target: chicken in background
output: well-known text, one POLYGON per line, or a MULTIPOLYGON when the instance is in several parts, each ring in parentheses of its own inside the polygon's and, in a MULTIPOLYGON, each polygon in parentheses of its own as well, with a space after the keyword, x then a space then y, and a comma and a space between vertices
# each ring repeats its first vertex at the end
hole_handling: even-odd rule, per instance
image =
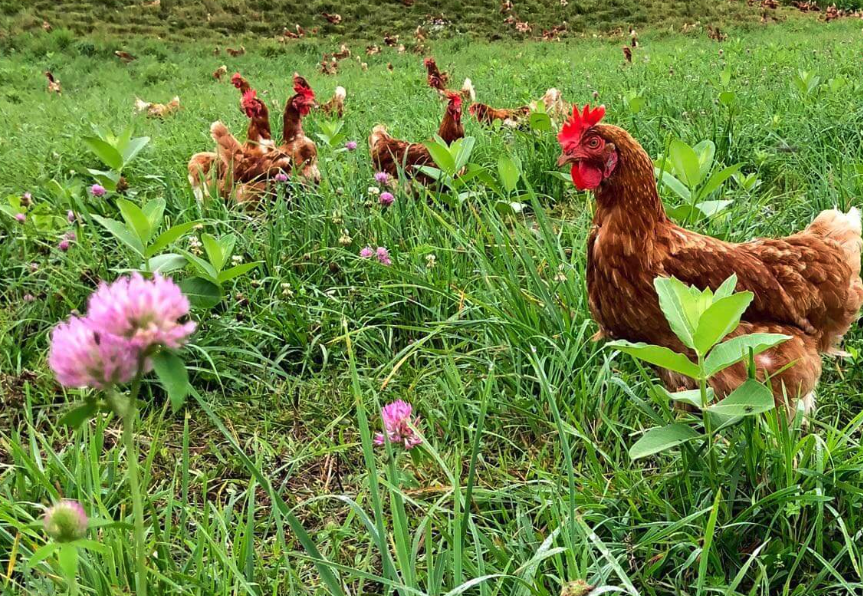
POLYGON ((343 118, 345 107, 344 103, 346 96, 346 92, 345 88, 341 86, 337 86, 332 97, 324 104, 318 107, 327 117, 343 118))
POLYGON ((433 57, 426 57, 423 63, 427 73, 427 79, 428 85, 442 93, 446 93, 449 80, 449 74, 446 72, 441 72, 438 67, 433 57))
POLYGON ((334 52, 332 55, 333 58, 340 61, 351 57, 351 51, 348 46, 344 43, 342 43, 338 52, 334 52))
POLYGON ((399 35, 394 35, 386 34, 383 39, 384 44, 389 47, 396 47, 399 42, 399 35))
POLYGON ((375 44, 373 44, 366 47, 366 55, 368 56, 372 56, 380 53, 381 52, 380 47, 375 44))
POLYGON ((213 56, 219 56, 221 51, 220 50, 219 46, 215 47, 212 53, 213 56))
POLYGON ((222 81, 222 77, 227 74, 227 69, 226 65, 222 65, 214 71, 212 76, 216 80, 220 82, 222 81))
POLYGON ((166 104, 148 102, 144 101, 137 97, 135 99, 135 112, 138 113, 146 112, 147 116, 153 118, 164 118, 174 113, 180 109, 180 100, 178 96, 174 96, 171 101, 166 104))
POLYGON ((45 33, 50 33, 53 29, 53 27, 47 20, 43 20, 42 27, 43 31, 47 32, 45 33))
POLYGON ((330 76, 338 74, 338 61, 334 57, 330 57, 328 54, 324 54, 323 58, 319 65, 319 70, 322 74, 330 76))
POLYGON ((723 42, 727 40, 728 36, 727 34, 722 32, 719 28, 708 24, 707 31, 708 29, 708 38, 718 42, 723 42))
MULTIPOLYGON (((600 330, 597 336, 660 345, 693 357, 670 328, 660 308, 653 281, 657 276, 674 277, 689 285, 716 291, 725 280, 736 274, 738 291, 752 291, 754 299, 731 337, 755 333, 781 333, 791 339, 754 357, 759 380, 769 379, 777 405, 785 405, 792 414, 799 400, 803 409, 811 413, 815 404, 815 388, 822 372, 821 353, 837 353, 840 340, 858 318, 863 301, 861 215, 855 207, 846 214, 834 209, 821 212, 805 230, 784 238, 735 243, 727 242, 682 228, 669 219, 657 191, 653 161, 637 141, 620 127, 600 123, 606 109, 585 107, 581 113, 575 110, 558 135, 563 152, 557 166, 571 165, 572 181, 578 189, 594 192, 596 209, 587 247, 587 285, 590 311, 600 330)), ((716 374, 708 381, 718 397, 724 397, 747 380, 746 365, 739 363, 716 374)), ((658 373, 669 390, 697 388, 692 379, 661 368, 658 373)))
POLYGON ((239 49, 235 49, 230 47, 226 47, 226 50, 229 55, 233 57, 238 57, 244 55, 246 51, 243 45, 239 49))
POLYGON ((55 77, 51 71, 45 71, 45 75, 47 79, 47 92, 62 95, 62 90, 61 85, 59 79, 55 77))
MULTIPOLYGON (((377 125, 373 129, 368 141, 370 154, 372 161, 380 171, 384 171, 394 178, 398 177, 399 169, 403 168, 406 176, 413 178, 424 185, 433 182, 431 178, 421 173, 417 168, 424 165, 433 165, 434 162, 427 147, 422 143, 413 143, 397 139, 391 136, 384 125, 377 125)), ((456 140, 464 137, 464 130, 461 119, 462 111, 462 98, 459 93, 448 92, 448 104, 437 134, 449 144, 456 140)))
POLYGON ((629 46, 623 46, 622 48, 625 59, 627 63, 632 63, 633 54, 632 51, 629 46))
POLYGON ((630 44, 633 49, 638 47, 638 36, 636 30, 632 27, 630 27, 630 44))
POLYGON ((342 21, 342 16, 336 13, 330 14, 323 12, 321 16, 322 16, 330 23, 336 25, 340 24, 342 21))
POLYGON ((211 187, 215 184, 221 197, 227 198, 234 190, 238 202, 247 202, 267 188, 266 180, 261 188, 262 177, 266 178, 281 171, 290 172, 290 156, 275 148, 271 134, 268 111, 265 103, 258 99, 255 89, 247 88, 241 102, 245 115, 250 119, 246 142, 241 144, 220 121, 211 126, 211 135, 216 143, 216 151, 195 154, 188 163, 189 180, 196 198, 200 201, 211 194, 211 187))
POLYGON ((124 63, 127 64, 137 59, 137 57, 125 51, 118 50, 113 53, 124 63))
MULTIPOLYGON (((502 109, 494 108, 489 105, 473 101, 468 109, 469 114, 482 124, 491 125, 496 121, 501 121, 502 125, 511 128, 517 128, 522 125, 531 112, 531 107, 526 105, 510 109, 502 109)), ((475 92, 469 78, 463 86, 463 91, 468 91, 468 96, 471 100, 475 99, 475 92)))
POLYGON ((227 198, 233 197, 239 203, 255 203, 271 189, 277 175, 290 171, 291 161, 289 156, 279 151, 271 151, 265 155, 258 152, 249 152, 236 140, 223 123, 217 121, 211 125, 211 136, 216 144, 216 151, 199 153, 193 156, 188 165, 189 181, 197 200, 201 201, 210 196, 215 185, 220 197, 227 198))
POLYGON ((320 182, 320 173, 317 161, 317 149, 315 143, 303 132, 302 121, 316 104, 314 92, 304 78, 295 72, 293 76, 293 87, 295 94, 287 100, 284 110, 282 144, 278 149, 291 157, 293 168, 303 180, 316 184, 320 182))
POLYGON ((235 72, 232 76, 230 80, 231 84, 240 91, 240 111, 245 113, 245 109, 243 105, 243 97, 247 91, 251 90, 251 87, 247 80, 238 72, 235 72))
POLYGON ((557 88, 549 88, 540 99, 530 103, 530 107, 531 111, 537 111, 541 103, 544 109, 543 111, 551 118, 553 125, 557 126, 557 124, 566 120, 572 112, 572 106, 562 99, 562 94, 557 88))

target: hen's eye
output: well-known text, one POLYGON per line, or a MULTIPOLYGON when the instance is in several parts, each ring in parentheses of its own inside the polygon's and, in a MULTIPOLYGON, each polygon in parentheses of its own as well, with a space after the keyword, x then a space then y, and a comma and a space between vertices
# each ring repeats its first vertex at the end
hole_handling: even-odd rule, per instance
POLYGON ((600 143, 598 138, 596 137, 592 137, 594 138, 589 139, 587 143, 587 146, 592 149, 594 149, 598 147, 600 143))

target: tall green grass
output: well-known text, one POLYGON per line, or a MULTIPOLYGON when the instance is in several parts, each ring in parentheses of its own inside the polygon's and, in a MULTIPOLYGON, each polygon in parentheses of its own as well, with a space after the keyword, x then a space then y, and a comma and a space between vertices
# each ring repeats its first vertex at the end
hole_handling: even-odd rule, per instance
MULTIPOLYGON (((238 278, 213 310, 193 312, 201 326, 187 351, 195 393, 184 413, 174 415, 157 385, 142 387, 144 405, 137 435, 146 490, 147 553, 153 592, 189 595, 272 594, 553 595, 576 579, 599 587, 595 593, 817 595, 861 593, 863 451, 860 448, 863 335, 855 328, 846 340, 852 361, 827 361, 818 399, 821 405, 808 433, 772 413, 726 436, 713 472, 697 452, 675 452, 633 463, 626 451, 643 431, 672 414, 650 389, 653 374, 591 341, 595 328, 585 302, 585 243, 590 226, 591 201, 549 173, 559 150, 552 134, 495 132, 466 121, 466 132, 477 139, 473 161, 493 168, 503 153, 520 158, 525 176, 517 192, 527 207, 522 215, 501 214, 494 195, 477 186, 477 196, 456 206, 412 197, 401 188, 391 209, 383 212, 366 192, 375 183, 364 140, 374 123, 412 141, 428 138, 437 127, 443 106, 426 86, 418 56, 390 54, 369 58, 369 72, 346 62, 337 78, 316 74, 317 52, 300 48, 266 55, 264 46, 232 62, 270 103, 281 105, 295 69, 304 74, 323 99, 339 84, 348 88, 347 133, 361 148, 352 154, 319 146, 323 182, 317 189, 290 187, 287 195, 255 214, 219 202, 194 202, 185 174, 186 159, 210 147, 209 123, 220 118, 239 135, 245 120, 237 109, 236 90, 209 75, 224 60, 196 47, 173 48, 139 40, 142 58, 128 66, 116 63, 105 47, 79 40, 59 50, 52 35, 21 40, 0 59, 0 197, 31 191, 37 204, 65 217, 65 208, 48 192, 50 180, 78 181, 80 198, 90 209, 116 212, 111 197, 101 202, 85 198, 86 168, 99 166, 79 141, 95 122, 116 128, 134 122, 136 133, 153 139, 127 171, 130 199, 139 202, 162 196, 171 222, 202 220, 207 231, 239 235, 236 255, 263 263, 256 274, 238 278), (411 402, 420 416, 424 445, 406 454, 393 446, 373 447, 382 406, 398 397, 411 402), (163 123, 132 116, 133 96, 164 102, 179 93, 184 109, 163 123), (393 267, 361 260, 356 253, 366 244, 388 246, 393 267), (63 97, 48 96, 40 73, 48 67, 62 80, 63 97)), ((521 105, 554 85, 579 104, 592 100, 595 90, 608 109, 607 119, 631 131, 654 158, 673 137, 691 144, 710 138, 717 146, 717 161, 744 164, 762 183, 749 191, 730 181, 720 194, 735 202, 719 216, 692 225, 703 232, 736 241, 800 230, 820 209, 861 205, 860 47, 857 23, 792 24, 738 35, 720 46, 701 36, 660 39, 647 34, 632 66, 623 66, 618 44, 587 40, 568 44, 466 44, 457 40, 434 47, 436 58, 457 80, 470 75, 483 102, 502 106, 521 105), (804 68, 821 78, 815 95, 801 95, 793 81, 804 68), (733 112, 717 102, 725 67, 738 100, 733 112), (636 90, 647 101, 642 111, 631 113, 622 100, 636 90)), ((7 594, 63 594, 63 576, 48 564, 27 567, 28 556, 45 541, 37 524, 43 506, 60 497, 79 499, 91 515, 132 524, 119 421, 108 416, 71 431, 56 422, 80 392, 59 390, 45 364, 48 331, 84 301, 98 279, 112 279, 141 263, 101 228, 85 225, 69 253, 59 253, 54 235, 28 233, 0 212, 0 587, 7 594)), ((130 593, 134 586, 134 551, 128 526, 108 528, 93 536, 109 548, 106 553, 86 553, 80 575, 86 594, 130 593)), ((307 133, 319 131, 319 115, 307 120, 307 133)))

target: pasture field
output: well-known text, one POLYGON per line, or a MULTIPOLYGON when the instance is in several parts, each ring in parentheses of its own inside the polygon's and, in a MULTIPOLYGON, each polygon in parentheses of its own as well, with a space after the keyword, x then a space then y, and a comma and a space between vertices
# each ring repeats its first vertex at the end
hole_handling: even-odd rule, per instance
MULTIPOLYGON (((697 448, 687 446, 633 462, 628 450, 646 428, 674 419, 693 419, 651 389, 657 377, 628 357, 593 342, 584 275, 593 200, 554 174, 559 146, 552 131, 489 130, 464 114, 466 135, 476 140, 469 161, 487 169, 493 184, 476 177, 458 197, 444 188, 413 196, 398 184, 393 206, 381 208, 365 140, 374 124, 385 123, 395 137, 423 141, 436 131, 444 106, 427 85, 419 56, 392 52, 343 63, 338 76, 322 76, 315 64, 338 44, 248 47, 245 57, 212 56, 209 47, 136 40, 129 44, 139 59, 126 66, 113 58, 114 42, 79 39, 58 31, 4 40, 0 67, 0 584, 2 594, 136 594, 128 447, 117 416, 103 413, 73 429, 60 420, 92 391, 62 389, 46 364, 50 330, 74 310, 83 311, 96 284, 142 268, 142 257, 98 221, 122 220, 119 204, 166 204, 158 231, 192 221, 178 238, 155 251, 177 282, 200 276, 203 236, 236 240, 225 267, 255 264, 216 290, 205 283, 191 316, 199 326, 182 352, 193 390, 176 410, 153 375, 145 376, 134 439, 140 458, 149 593, 206 596, 313 594, 514 595, 590 594, 816 596, 863 594, 863 334, 857 325, 846 339, 847 359, 826 361, 815 416, 806 430, 774 410, 719 432, 714 467, 697 448), (322 101, 340 84, 347 88, 347 112, 339 135, 314 111, 304 126, 318 144, 322 182, 316 189, 289 182, 257 212, 219 201, 196 203, 185 176, 190 155, 210 149, 209 124, 220 119, 241 139, 247 126, 234 88, 210 75, 222 63, 246 76, 270 106, 275 132, 294 70, 304 74, 322 101), (101 526, 91 530, 72 586, 57 555, 27 564, 46 541, 39 521, 45 507, 60 498, 76 499, 101 526), (96 125, 151 138, 122 171, 129 189, 93 197, 88 169, 106 169, 85 143, 96 125), (373 445, 382 406, 398 398, 412 403, 423 444, 408 452, 373 445), (163 121, 133 114, 134 97, 165 103, 176 94, 183 109, 163 121), (502 182, 498 164, 508 155, 519 174, 512 188, 502 182), (365 246, 388 248, 391 266, 358 256, 365 246), (48 95, 42 72, 48 68, 61 79, 63 94, 48 95), (15 219, 24 192, 33 195, 24 223, 15 219), (66 252, 57 247, 70 230, 76 233, 66 252)), ((700 31, 688 36, 643 34, 632 65, 624 65, 619 38, 556 43, 432 42, 432 54, 458 85, 469 75, 482 102, 502 107, 522 105, 557 86, 569 102, 604 102, 608 120, 629 130, 655 159, 674 140, 715 143, 715 169, 741 163, 741 176, 727 180, 709 199, 731 201, 711 217, 690 217, 689 227, 733 241, 796 232, 824 208, 860 206, 863 193, 863 36, 859 20, 795 22, 751 31, 734 31, 719 45, 700 31)), ((661 193, 668 206, 680 205, 679 195, 663 185, 661 193)))

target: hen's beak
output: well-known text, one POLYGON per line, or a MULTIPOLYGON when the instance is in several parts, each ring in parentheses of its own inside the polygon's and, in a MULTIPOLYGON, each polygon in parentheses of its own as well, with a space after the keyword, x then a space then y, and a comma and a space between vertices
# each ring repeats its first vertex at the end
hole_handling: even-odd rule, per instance
POLYGON ((578 159, 563 152, 559 157, 556 164, 557 167, 560 168, 570 163, 574 163, 578 159))

